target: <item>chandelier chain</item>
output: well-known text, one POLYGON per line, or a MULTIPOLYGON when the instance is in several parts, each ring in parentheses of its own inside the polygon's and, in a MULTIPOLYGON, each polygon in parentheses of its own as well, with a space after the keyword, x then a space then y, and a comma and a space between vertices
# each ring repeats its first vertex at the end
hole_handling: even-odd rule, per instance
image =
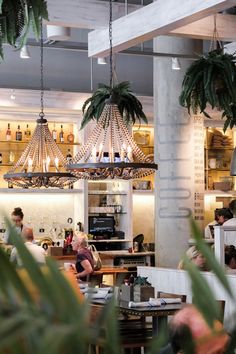
POLYGON ((40 97, 41 103, 41 108, 40 117, 44 117, 44 71, 43 54, 43 28, 42 19, 41 17, 40 28, 40 79, 41 93, 40 97))
POLYGON ((113 85, 113 53, 112 46, 113 48, 112 37, 112 5, 112 0, 109 0, 109 34, 110 52, 110 86, 112 89, 113 85))

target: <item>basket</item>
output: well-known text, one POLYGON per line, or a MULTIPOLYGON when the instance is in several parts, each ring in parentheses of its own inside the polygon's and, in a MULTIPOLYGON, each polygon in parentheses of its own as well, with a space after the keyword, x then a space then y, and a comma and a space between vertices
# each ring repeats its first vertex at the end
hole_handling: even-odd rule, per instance
POLYGON ((216 190, 227 191, 232 190, 232 182, 230 181, 224 181, 222 182, 214 182, 213 185, 214 190, 216 190))

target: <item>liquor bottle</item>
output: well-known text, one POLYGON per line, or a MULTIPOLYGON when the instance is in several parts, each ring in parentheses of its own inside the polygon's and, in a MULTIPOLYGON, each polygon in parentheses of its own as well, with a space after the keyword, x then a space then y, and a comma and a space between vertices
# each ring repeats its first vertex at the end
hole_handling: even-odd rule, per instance
POLYGON ((16 132, 16 141, 22 141, 22 131, 20 130, 20 126, 19 124, 16 132))
POLYGON ((60 143, 64 143, 64 138, 63 125, 61 125, 61 130, 59 134, 59 141, 60 143))
POLYGON ((67 137, 67 142, 70 143, 74 143, 74 135, 71 131, 67 137))
POLYGON ((71 152, 70 154, 70 149, 68 149, 68 152, 66 156, 67 163, 70 164, 71 163, 73 158, 72 157, 71 152))
POLYGON ((2 153, 0 153, 0 164, 2 164, 2 153))
POLYGON ((55 123, 54 122, 54 127, 52 131, 52 137, 55 142, 57 141, 57 131, 55 127, 55 123))
POLYGON ((8 127, 6 131, 6 140, 9 141, 11 140, 11 136, 10 123, 8 123, 8 127))
POLYGON ((31 136, 31 130, 29 128, 28 124, 27 124, 25 132, 25 140, 28 141, 30 140, 31 136))

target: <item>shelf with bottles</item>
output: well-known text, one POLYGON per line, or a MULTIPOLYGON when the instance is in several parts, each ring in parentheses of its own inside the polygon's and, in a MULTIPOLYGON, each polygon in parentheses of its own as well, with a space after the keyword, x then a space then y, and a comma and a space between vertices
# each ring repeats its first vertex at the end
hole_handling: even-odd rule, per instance
POLYGON ((230 165, 235 138, 234 137, 234 130, 230 130, 224 133, 222 128, 211 128, 207 127, 205 131, 205 145, 204 149, 205 153, 205 190, 218 190, 226 192, 234 189, 235 182, 235 178, 230 176, 230 165))

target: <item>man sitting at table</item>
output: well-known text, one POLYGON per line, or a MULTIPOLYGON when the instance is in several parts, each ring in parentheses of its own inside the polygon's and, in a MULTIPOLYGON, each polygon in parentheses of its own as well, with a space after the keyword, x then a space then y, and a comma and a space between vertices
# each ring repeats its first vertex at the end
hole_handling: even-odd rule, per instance
MULTIPOLYGON (((46 254, 44 249, 36 244, 34 242, 33 230, 30 228, 26 228, 22 230, 22 236, 24 240, 25 244, 26 247, 35 259, 39 264, 45 264, 45 256, 46 254)), ((15 263, 19 266, 23 265, 16 248, 14 246, 11 253, 10 260, 15 263)))

